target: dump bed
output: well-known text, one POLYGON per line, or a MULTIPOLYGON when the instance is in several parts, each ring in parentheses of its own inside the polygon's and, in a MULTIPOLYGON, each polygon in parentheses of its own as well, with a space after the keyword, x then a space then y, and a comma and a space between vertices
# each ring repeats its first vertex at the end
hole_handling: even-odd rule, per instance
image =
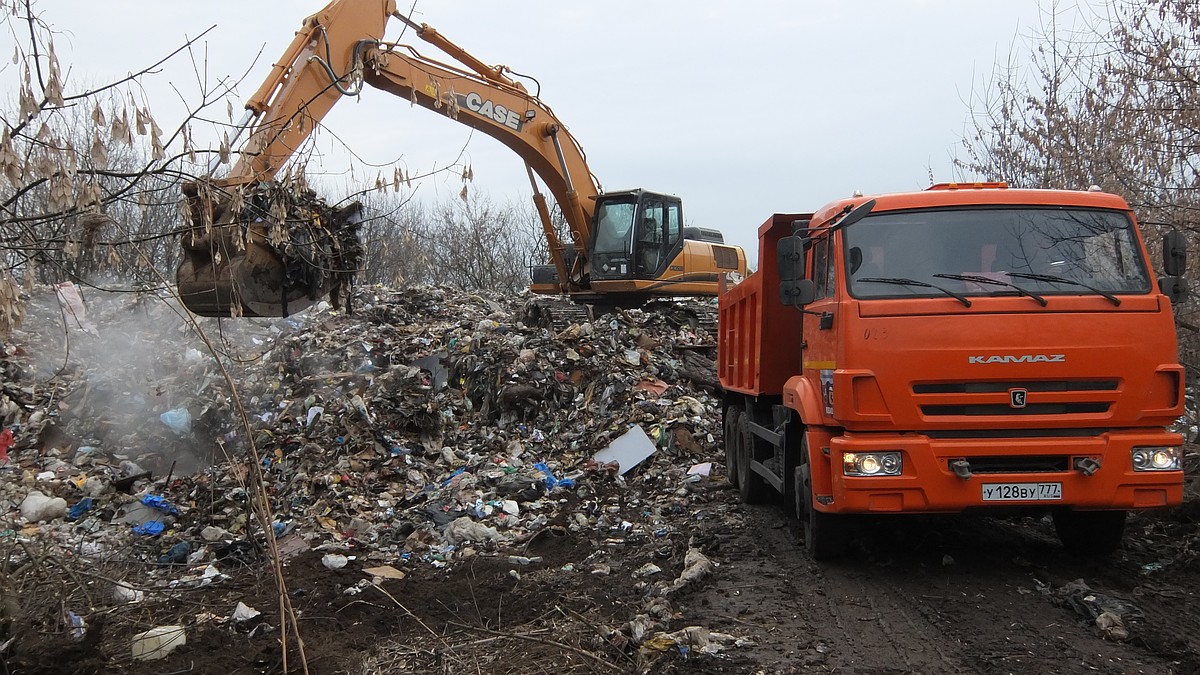
POLYGON ((794 221, 811 219, 811 214, 775 214, 759 227, 759 259, 756 271, 736 285, 729 287, 719 296, 718 371, 721 384, 725 389, 755 396, 781 393, 784 383, 801 370, 802 313, 796 308, 783 305, 779 295, 780 282, 776 253, 779 239, 791 235, 794 221))

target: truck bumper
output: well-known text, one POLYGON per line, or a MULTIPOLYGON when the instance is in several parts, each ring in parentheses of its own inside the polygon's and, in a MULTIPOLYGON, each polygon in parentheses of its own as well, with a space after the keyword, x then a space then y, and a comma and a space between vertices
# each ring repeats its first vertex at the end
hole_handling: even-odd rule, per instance
POLYGON ((920 434, 850 433, 830 438, 829 455, 833 494, 817 496, 816 509, 834 513, 905 512, 922 513, 950 513, 986 508, 1005 510, 1066 507, 1087 510, 1130 510, 1180 505, 1183 494, 1183 471, 1133 471, 1131 451, 1136 447, 1181 447, 1182 437, 1161 430, 1115 430, 1089 437, 1000 438, 984 439, 939 439, 920 434), (902 452, 903 470, 900 476, 844 476, 843 454, 890 450, 902 452), (985 501, 983 485, 1061 483, 1061 499, 1027 499, 1007 501, 985 501), (966 479, 957 476, 950 463, 960 458, 981 469, 966 479), (1099 462, 1101 467, 1089 476, 1073 468, 1077 458, 1089 457, 1099 462), (1042 465, 1039 471, 1021 466, 1027 458, 1031 467, 1042 465), (1051 470, 1044 470, 1047 461, 1057 465, 1051 470))

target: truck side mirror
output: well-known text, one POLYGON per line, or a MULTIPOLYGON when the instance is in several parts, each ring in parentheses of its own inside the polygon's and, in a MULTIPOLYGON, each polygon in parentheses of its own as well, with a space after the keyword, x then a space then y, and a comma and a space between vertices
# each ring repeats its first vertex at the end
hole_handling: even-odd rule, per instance
POLYGON ((810 280, 797 280, 793 281, 782 281, 780 287, 780 298, 782 303, 786 306, 791 306, 802 307, 812 302, 815 298, 815 284, 810 280))
POLYGON ((777 263, 780 279, 780 299, 784 305, 801 307, 812 302, 815 297, 815 287, 812 281, 804 278, 806 263, 806 243, 804 238, 797 236, 788 236, 780 239, 777 250, 777 263))
POLYGON ((1189 291, 1187 281, 1182 277, 1174 276, 1159 279, 1159 284, 1162 293, 1167 296, 1170 301, 1173 305, 1177 305, 1183 302, 1187 299, 1189 291))
POLYGON ((1170 230, 1163 237, 1163 264, 1164 270, 1168 276, 1177 277, 1182 277, 1186 273, 1187 242, 1185 236, 1177 230, 1170 230))

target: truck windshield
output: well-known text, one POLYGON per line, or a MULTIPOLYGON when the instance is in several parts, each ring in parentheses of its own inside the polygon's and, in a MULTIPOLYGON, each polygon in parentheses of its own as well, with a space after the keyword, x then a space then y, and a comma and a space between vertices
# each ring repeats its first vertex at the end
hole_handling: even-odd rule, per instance
POLYGON ((971 207, 874 213, 842 231, 849 292, 856 298, 944 296, 937 286, 969 296, 1008 295, 1036 295, 1146 293, 1152 288, 1128 215, 1118 211, 1030 207, 971 207), (900 278, 924 282, 934 287, 858 281, 870 278, 900 278), (983 283, 983 278, 1004 283, 983 283))

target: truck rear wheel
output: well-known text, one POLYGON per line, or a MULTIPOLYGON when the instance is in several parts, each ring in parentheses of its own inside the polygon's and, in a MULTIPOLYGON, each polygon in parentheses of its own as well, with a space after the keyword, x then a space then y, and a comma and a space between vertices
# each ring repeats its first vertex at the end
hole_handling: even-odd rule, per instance
POLYGON ((1059 510, 1053 512, 1052 516, 1056 531, 1065 548, 1072 553, 1091 555, 1105 555, 1114 551, 1120 545, 1125 525, 1126 511, 1087 511, 1059 510))
POLYGON ((754 453, 757 444, 757 440, 747 425, 747 421, 752 416, 747 412, 739 411, 736 424, 737 450, 736 464, 739 493, 743 502, 747 504, 755 504, 767 502, 778 495, 773 486, 762 476, 753 470, 751 464, 755 458, 754 453))
POLYGON ((811 558, 818 561, 839 558, 847 553, 852 537, 852 532, 845 516, 826 513, 816 510, 813 506, 813 495, 807 441, 803 440, 801 444, 800 465, 796 467, 794 474, 795 483, 793 492, 795 496, 794 510, 802 531, 806 551, 811 558))
POLYGON ((735 487, 739 485, 738 474, 738 445, 740 438, 737 425, 742 413, 741 409, 735 406, 729 406, 725 408, 723 425, 724 431, 723 440, 724 444, 727 479, 729 483, 735 487))

